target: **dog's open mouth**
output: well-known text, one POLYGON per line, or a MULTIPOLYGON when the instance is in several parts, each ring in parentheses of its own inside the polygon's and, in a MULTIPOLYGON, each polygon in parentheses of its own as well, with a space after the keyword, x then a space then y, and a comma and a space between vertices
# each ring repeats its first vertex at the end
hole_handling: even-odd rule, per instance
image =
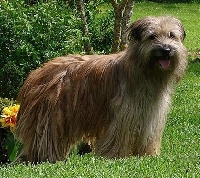
POLYGON ((170 65, 171 62, 169 58, 160 58, 159 57, 158 62, 163 69, 167 69, 171 66, 170 65))

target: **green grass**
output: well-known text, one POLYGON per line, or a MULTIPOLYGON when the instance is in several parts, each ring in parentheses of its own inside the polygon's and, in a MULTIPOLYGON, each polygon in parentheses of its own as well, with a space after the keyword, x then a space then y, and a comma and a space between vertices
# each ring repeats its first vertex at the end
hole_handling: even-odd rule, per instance
MULTIPOLYGON (((164 177, 162 178, 171 177, 175 178, 186 177, 200 177, 200 101, 199 103, 200 94, 199 90, 200 86, 200 63, 190 62, 187 72, 184 78, 177 87, 173 99, 172 109, 169 115, 167 125, 163 137, 161 155, 157 157, 140 157, 142 158, 132 157, 127 159, 113 160, 108 160, 97 157, 92 154, 89 154, 82 157, 73 154, 64 162, 58 162, 55 164, 45 163, 34 166, 32 165, 16 164, 18 165, 0 167, 0 177, 6 178, 7 177, 21 178, 42 177, 46 178, 49 177, 102 177, 115 178, 119 177, 123 178, 136 177, 164 177)), ((148 15, 162 15, 164 14, 175 15, 181 19, 185 25, 188 34, 187 39, 185 42, 190 51, 194 51, 199 50, 200 44, 200 36, 198 22, 199 17, 200 5, 194 4, 180 4, 176 5, 170 4, 157 4, 148 2, 135 5, 134 15, 133 20, 148 15)))

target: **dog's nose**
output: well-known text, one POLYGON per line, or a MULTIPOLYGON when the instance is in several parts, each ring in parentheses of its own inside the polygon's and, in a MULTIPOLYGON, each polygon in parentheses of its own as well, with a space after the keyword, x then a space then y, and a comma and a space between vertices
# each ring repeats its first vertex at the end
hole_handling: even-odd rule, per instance
POLYGON ((156 57, 169 56, 171 52, 171 48, 169 47, 160 47, 156 48, 153 52, 153 53, 156 57))
POLYGON ((172 50, 168 47, 165 47, 161 48, 161 53, 164 55, 169 55, 171 51, 172 50))

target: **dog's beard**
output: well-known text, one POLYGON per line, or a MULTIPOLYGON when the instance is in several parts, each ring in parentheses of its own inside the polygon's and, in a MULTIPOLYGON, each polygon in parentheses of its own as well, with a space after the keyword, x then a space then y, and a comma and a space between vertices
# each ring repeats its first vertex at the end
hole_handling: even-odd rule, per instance
POLYGON ((148 63, 152 69, 152 70, 155 69, 163 72, 172 71, 170 70, 174 69, 177 58, 177 51, 172 47, 170 46, 165 48, 161 47, 155 47, 155 48, 151 50, 149 60, 148 58, 148 63))

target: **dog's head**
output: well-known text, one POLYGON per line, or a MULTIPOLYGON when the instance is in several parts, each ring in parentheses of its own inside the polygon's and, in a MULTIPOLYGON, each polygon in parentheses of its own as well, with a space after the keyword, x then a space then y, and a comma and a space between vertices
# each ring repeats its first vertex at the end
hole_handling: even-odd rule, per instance
POLYGON ((142 64, 147 64, 161 71, 169 71, 173 69, 179 65, 184 65, 186 64, 181 64, 181 60, 186 61, 186 49, 182 43, 184 41, 186 34, 183 26, 181 22, 177 19, 173 17, 167 16, 160 17, 147 17, 139 20, 135 22, 130 26, 129 31, 128 40, 129 38, 129 50, 133 50, 133 52, 137 55, 137 59, 141 60, 142 64))

